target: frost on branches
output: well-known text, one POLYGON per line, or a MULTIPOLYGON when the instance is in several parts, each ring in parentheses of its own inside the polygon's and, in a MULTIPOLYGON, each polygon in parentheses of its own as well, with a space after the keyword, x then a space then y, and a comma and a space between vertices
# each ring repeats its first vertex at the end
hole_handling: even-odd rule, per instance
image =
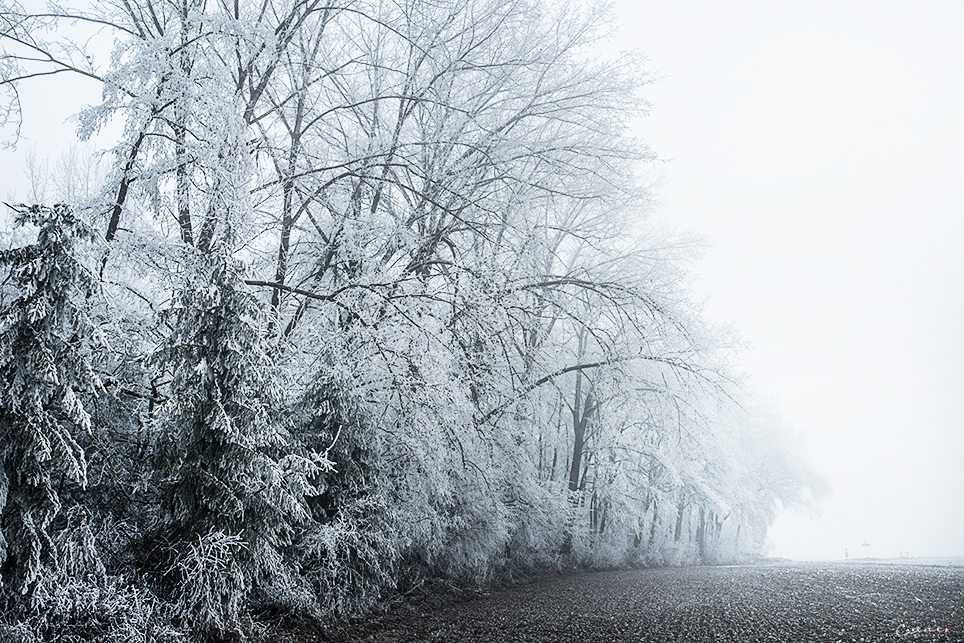
POLYGON ((0 622, 3 633, 47 641, 70 628, 118 640, 161 640, 190 632, 213 640, 250 632, 258 613, 351 616, 434 575, 478 582, 564 565, 677 564, 742 560, 762 553, 767 529, 780 507, 806 505, 823 492, 822 482, 783 440, 779 420, 730 375, 737 339, 705 323, 684 289, 693 244, 646 222, 654 152, 627 134, 630 122, 647 111, 640 55, 599 56, 595 47, 611 33, 611 17, 597 5, 533 0, 445 0, 434 2, 267 0, 261 4, 134 0, 30 12, 17 3, 0 3, 0 89, 6 99, 2 122, 16 129, 20 96, 52 74, 78 73, 103 87, 101 103, 78 107, 80 137, 90 138, 111 121, 124 125, 100 187, 70 207, 17 206, 16 219, 37 232, 37 243, 3 250, 0 440, 0 593, 12 609, 0 622))

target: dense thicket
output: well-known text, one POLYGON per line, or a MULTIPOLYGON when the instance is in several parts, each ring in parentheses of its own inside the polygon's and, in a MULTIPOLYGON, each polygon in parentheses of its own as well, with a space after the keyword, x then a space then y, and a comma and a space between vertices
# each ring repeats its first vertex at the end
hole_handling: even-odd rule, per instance
POLYGON ((688 246, 647 224, 649 148, 627 135, 627 125, 647 108, 640 91, 649 81, 638 55, 598 56, 610 22, 600 6, 536 0, 263 0, 259 3, 188 0, 105 0, 86 10, 58 7, 36 15, 9 1, 0 10, 5 124, 17 126, 20 91, 37 76, 78 72, 103 85, 103 102, 80 111, 80 137, 90 137, 111 120, 125 124, 100 191, 66 205, 12 207, 28 241, 4 251, 0 348, 0 590, 8 634, 23 638, 227 636, 245 630, 252 609, 342 616, 363 609, 390 590, 429 574, 481 581, 546 566, 720 562, 757 555, 779 505, 803 504, 820 486, 772 416, 758 409, 728 371, 733 339, 705 324, 684 290, 688 246), (110 63, 101 69, 78 42, 113 44, 110 63))

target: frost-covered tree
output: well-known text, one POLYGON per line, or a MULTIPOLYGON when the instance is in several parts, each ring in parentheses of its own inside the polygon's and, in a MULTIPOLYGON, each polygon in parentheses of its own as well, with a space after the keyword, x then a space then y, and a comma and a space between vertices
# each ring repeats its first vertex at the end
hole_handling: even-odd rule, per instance
POLYGON ((0 591, 5 598, 31 594, 38 583, 55 570, 57 562, 53 538, 53 522, 61 508, 61 493, 65 479, 82 486, 86 481, 86 460, 80 437, 92 430, 83 398, 96 394, 102 385, 91 365, 92 353, 105 347, 104 338, 89 314, 91 300, 99 287, 80 246, 95 240, 96 232, 63 203, 50 208, 43 206, 14 206, 16 225, 33 226, 37 232, 36 244, 0 251, 0 264, 7 270, 0 298, 0 480, 0 591))
POLYGON ((195 256, 174 304, 166 314, 173 331, 154 356, 156 366, 171 378, 169 412, 163 419, 158 471, 162 473, 169 509, 172 546, 177 553, 175 591, 183 618, 204 630, 219 631, 238 627, 240 613, 251 589, 292 573, 283 555, 297 527, 309 520, 304 496, 316 494, 309 481, 330 465, 324 455, 315 451, 291 453, 284 419, 279 377, 268 351, 263 326, 265 319, 258 301, 244 284, 242 266, 228 256, 225 248, 216 247, 211 254, 195 256))

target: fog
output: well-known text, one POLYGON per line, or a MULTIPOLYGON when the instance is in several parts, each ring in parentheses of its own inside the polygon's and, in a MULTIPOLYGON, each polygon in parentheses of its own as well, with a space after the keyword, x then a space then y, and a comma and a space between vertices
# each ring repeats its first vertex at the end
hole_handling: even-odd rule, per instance
POLYGON ((771 529, 772 555, 800 559, 964 555, 964 233, 964 4, 951 2, 622 2, 616 8, 625 27, 618 43, 641 48, 663 78, 651 87, 652 112, 638 132, 666 160, 658 217, 682 229, 708 235, 710 244, 693 286, 712 318, 735 323, 751 346, 744 361, 757 388, 777 401, 786 423, 805 434, 815 465, 828 477, 834 492, 817 515, 786 515, 771 529))

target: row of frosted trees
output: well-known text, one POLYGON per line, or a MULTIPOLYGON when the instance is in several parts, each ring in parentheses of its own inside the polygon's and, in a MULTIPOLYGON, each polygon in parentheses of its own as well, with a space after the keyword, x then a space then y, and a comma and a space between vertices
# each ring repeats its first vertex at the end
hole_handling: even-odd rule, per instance
POLYGON ((10 207, 17 230, 7 230, 0 335, 0 591, 7 635, 38 641, 73 634, 130 640, 229 636, 252 626, 249 616, 270 609, 317 616, 351 614, 430 575, 479 581, 558 565, 672 564, 742 560, 763 551, 766 529, 780 506, 803 504, 821 487, 771 414, 752 402, 730 375, 731 338, 705 324, 684 290, 690 245, 647 224, 650 151, 625 130, 646 108, 639 91, 649 82, 638 55, 596 56, 611 24, 600 6, 535 0, 223 0, 106 0, 86 9, 56 7, 37 15, 10 1, 1 4, 3 123, 14 130, 20 121, 19 92, 55 73, 82 74, 103 87, 103 101, 79 113, 79 135, 88 139, 109 123, 124 125, 100 188, 69 204, 10 207))

